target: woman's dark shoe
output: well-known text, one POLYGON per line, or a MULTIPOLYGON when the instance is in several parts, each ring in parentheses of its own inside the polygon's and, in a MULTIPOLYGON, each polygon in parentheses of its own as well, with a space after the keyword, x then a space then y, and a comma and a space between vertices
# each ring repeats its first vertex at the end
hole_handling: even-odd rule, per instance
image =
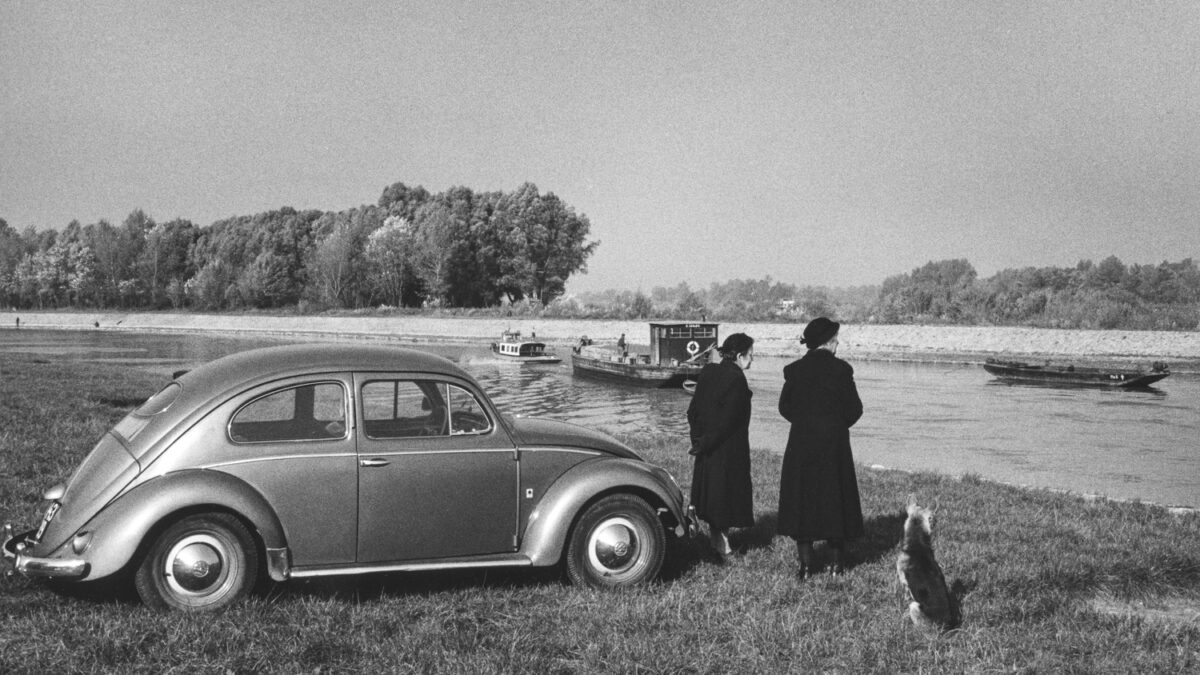
POLYGON ((844 552, 839 548, 834 548, 832 551, 832 560, 829 568, 829 572, 832 577, 840 577, 844 575, 846 571, 846 567, 844 563, 844 552))

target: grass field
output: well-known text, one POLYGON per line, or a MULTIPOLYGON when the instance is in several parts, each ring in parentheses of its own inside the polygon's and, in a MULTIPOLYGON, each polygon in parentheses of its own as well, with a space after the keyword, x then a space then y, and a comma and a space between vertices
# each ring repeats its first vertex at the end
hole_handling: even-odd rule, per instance
MULTIPOLYGON (((388 575, 283 584, 219 614, 194 616, 152 613, 125 594, 61 595, 19 578, 0 579, 0 672, 437 672, 470 673, 531 672, 769 673, 782 672, 920 672, 1161 673, 1200 672, 1200 517, 1141 504, 1100 501, 927 474, 859 470, 868 535, 850 548, 852 568, 845 577, 797 580, 792 542, 773 537, 780 456, 763 450, 753 454, 758 525, 734 538, 746 551, 723 562, 711 556, 703 540, 675 542, 661 582, 632 592, 606 593, 567 586, 555 570, 388 575), (895 579, 894 562, 908 494, 936 508, 935 545, 947 578, 962 598, 963 626, 947 635, 925 635, 901 617, 906 604, 895 579)), ((161 376, 123 366, 38 363, 26 355, 0 354, 0 518, 23 526, 33 524, 43 508, 37 495, 51 484, 65 479, 102 432, 161 385, 161 376)), ((691 473, 685 446, 678 438, 640 437, 623 439, 674 474, 686 488, 691 473)))

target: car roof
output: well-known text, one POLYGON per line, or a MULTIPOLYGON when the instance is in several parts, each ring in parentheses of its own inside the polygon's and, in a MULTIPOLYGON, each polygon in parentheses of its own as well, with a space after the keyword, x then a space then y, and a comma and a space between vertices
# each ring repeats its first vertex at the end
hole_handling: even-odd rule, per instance
POLYGON ((262 379, 314 372, 357 371, 413 371, 473 380, 466 372, 446 358, 414 349, 378 345, 315 343, 266 347, 232 354, 204 364, 187 373, 187 379, 217 385, 249 382, 262 379))

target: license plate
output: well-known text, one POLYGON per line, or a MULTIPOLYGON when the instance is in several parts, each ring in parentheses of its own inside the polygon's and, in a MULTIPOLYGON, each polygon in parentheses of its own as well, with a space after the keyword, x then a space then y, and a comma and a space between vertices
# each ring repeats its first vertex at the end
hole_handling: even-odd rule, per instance
POLYGON ((34 538, 36 541, 40 542, 41 538, 49 524, 59 509, 61 505, 59 502, 52 502, 46 512, 34 538))

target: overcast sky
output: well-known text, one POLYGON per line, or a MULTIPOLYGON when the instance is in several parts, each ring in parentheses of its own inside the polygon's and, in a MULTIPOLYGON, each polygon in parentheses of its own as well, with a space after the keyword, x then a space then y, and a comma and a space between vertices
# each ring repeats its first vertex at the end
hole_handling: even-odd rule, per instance
POLYGON ((555 194, 590 220, 599 249, 568 290, 650 289, 686 281, 695 289, 738 277, 832 286, 873 284, 933 260, 967 258, 984 277, 1011 266, 1066 266, 1115 254, 1128 264, 1200 257, 1200 2, 738 2, 729 0, 672 2, 286 1, 77 2, 2 0, 0 4, 0 216, 14 227, 61 228, 72 220, 119 222, 138 207, 159 221, 185 217, 198 224, 285 207, 340 210, 376 201, 385 186, 398 181, 437 193, 461 184, 477 191, 512 191, 526 181, 555 194))

